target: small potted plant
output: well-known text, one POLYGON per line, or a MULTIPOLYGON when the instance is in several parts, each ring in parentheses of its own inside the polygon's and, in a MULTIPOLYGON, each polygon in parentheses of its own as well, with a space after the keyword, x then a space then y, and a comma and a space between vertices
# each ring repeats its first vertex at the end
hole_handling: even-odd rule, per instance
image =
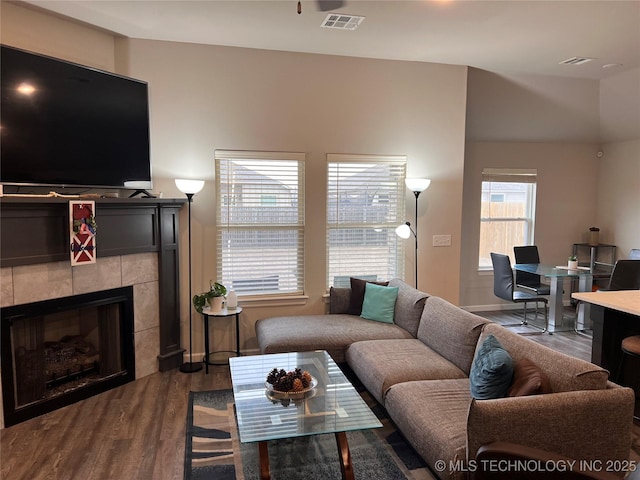
POLYGON ((204 307, 209 304, 211 310, 218 313, 222 308, 222 303, 227 291, 226 287, 220 283, 210 280, 210 290, 193 296, 193 305, 198 313, 202 313, 204 307))
POLYGON ((571 270, 577 270, 578 268, 578 263, 576 255, 572 255, 568 257, 568 269, 571 270))

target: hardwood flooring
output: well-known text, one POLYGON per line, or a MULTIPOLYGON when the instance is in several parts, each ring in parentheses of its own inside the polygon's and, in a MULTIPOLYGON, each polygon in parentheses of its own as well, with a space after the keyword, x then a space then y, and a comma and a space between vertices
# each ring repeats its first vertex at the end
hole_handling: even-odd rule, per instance
MULTIPOLYGON (((583 334, 576 334, 572 329, 567 331, 558 331, 552 335, 546 334, 540 334, 541 330, 531 325, 538 325, 542 327, 544 323, 541 313, 540 320, 532 319, 533 315, 528 314, 528 326, 521 325, 523 317, 522 310, 506 310, 508 311, 484 312, 477 312, 476 314, 490 320, 508 327, 512 331, 525 335, 530 339, 553 349, 583 360, 590 361, 591 357, 591 338, 583 334)), ((574 310, 567 308, 566 313, 567 316, 574 314, 574 310)))
MULTIPOLYGON (((0 431, 0 478, 10 480, 64 479, 101 480, 109 479, 128 480, 182 479, 188 392, 231 388, 231 382, 228 367, 210 367, 208 376, 202 371, 192 374, 184 374, 176 370, 154 374, 69 406, 0 431)), ((590 355, 590 339, 571 332, 563 332, 552 335, 531 335, 531 339, 571 355, 588 360, 590 355)), ((507 312, 485 312, 481 315, 503 324, 520 323, 520 316, 507 312)), ((631 459, 640 461, 640 426, 634 425, 634 433, 637 451, 631 451, 631 459)), ((531 327, 513 327, 531 333, 537 332, 531 327)))
POLYGON ((192 374, 185 374, 175 370, 154 374, 64 408, 27 421, 0 431, 0 478, 9 480, 28 479, 116 479, 120 480, 131 479, 182 479, 188 392, 230 388, 231 384, 228 367, 210 367, 208 376, 202 371, 192 374))

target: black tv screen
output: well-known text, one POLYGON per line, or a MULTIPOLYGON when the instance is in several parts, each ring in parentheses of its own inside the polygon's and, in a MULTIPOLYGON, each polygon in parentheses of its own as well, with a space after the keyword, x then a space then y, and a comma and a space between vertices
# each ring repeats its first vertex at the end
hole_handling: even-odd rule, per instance
POLYGON ((0 70, 1 95, 0 114, 0 183, 18 185, 151 188, 149 132, 148 87, 144 82, 2 45, 1 49, 0 70))

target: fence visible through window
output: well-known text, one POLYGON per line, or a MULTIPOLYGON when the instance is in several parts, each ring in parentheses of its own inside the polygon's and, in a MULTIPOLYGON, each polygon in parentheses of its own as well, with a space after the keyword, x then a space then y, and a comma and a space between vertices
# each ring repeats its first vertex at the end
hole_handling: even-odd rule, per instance
POLYGON ((501 171, 497 169, 485 169, 483 172, 479 245, 479 268, 492 268, 490 252, 502 253, 510 256, 514 264, 513 247, 519 245, 533 244, 535 217, 536 175, 535 170, 517 170, 501 171))
POLYGON ((352 276, 360 278, 385 279, 403 276, 404 260, 404 243, 395 233, 395 228, 404 221, 405 189, 404 185, 406 156, 347 155, 329 154, 328 159, 327 190, 327 286, 348 286, 348 279, 352 276))
POLYGON ((263 152, 216 151, 217 221, 217 279, 226 286, 232 288, 240 295, 303 293, 304 284, 304 154, 263 152))

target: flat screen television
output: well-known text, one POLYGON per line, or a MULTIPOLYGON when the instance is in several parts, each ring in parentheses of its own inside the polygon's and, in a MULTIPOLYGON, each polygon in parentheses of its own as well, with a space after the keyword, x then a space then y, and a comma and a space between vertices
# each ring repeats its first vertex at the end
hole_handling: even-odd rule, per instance
POLYGON ((0 183, 7 185, 24 185, 105 188, 151 188, 148 94, 148 84, 141 81, 2 45, 0 64, 1 101, 0 106, 0 183))

